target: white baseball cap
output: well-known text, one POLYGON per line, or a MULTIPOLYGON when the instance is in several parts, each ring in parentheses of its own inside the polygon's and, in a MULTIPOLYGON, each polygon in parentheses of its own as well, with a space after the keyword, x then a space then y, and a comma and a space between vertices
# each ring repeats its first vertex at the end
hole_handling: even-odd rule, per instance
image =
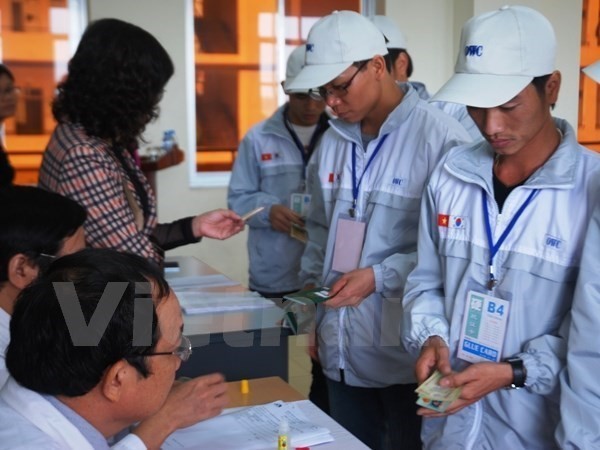
POLYGON ((597 61, 587 66, 583 69, 583 72, 592 79, 598 83, 600 83, 600 60, 597 61))
POLYGON ((405 36, 395 22, 387 16, 380 15, 376 15, 370 18, 370 19, 385 37, 388 41, 386 45, 388 49, 407 49, 407 41, 405 36))
POLYGON ((299 93, 307 93, 309 89, 290 89, 289 86, 301 70, 305 63, 305 47, 306 46, 302 45, 295 48, 290 54, 287 60, 286 69, 286 77, 283 83, 283 87, 284 91, 288 94, 299 93))
POLYGON ((524 6, 504 6, 498 10, 482 14, 467 20, 462 29, 460 50, 455 67, 455 73, 443 87, 429 101, 443 101, 485 108, 495 107, 505 103, 517 95, 536 77, 550 74, 555 70, 556 38, 552 25, 542 14, 535 10, 524 6))
POLYGON ((318 20, 311 28, 307 36, 305 65, 297 76, 289 85, 289 89, 308 89, 317 88, 326 84, 337 77, 355 62, 367 60, 377 55, 384 55, 388 53, 383 35, 369 19, 354 11, 334 11, 333 13, 318 20))

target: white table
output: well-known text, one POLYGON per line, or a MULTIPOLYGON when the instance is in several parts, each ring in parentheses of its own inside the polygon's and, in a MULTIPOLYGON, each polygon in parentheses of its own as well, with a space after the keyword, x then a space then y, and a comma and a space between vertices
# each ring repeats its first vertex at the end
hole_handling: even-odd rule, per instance
MULTIPOLYGON (((220 371, 230 381, 271 376, 278 376, 285 380, 288 380, 288 342, 289 330, 281 327, 284 311, 273 303, 272 307, 250 310, 192 315, 184 315, 184 334, 191 338, 193 353, 189 360, 181 366, 178 375, 191 377, 220 371)), ((167 271, 166 276, 167 281, 193 275, 212 275, 220 273, 207 264, 193 257, 169 257, 168 262, 176 262, 180 265, 177 271, 167 271)), ((249 291, 243 285, 206 288, 207 291, 214 293, 215 297, 228 292, 249 291)))

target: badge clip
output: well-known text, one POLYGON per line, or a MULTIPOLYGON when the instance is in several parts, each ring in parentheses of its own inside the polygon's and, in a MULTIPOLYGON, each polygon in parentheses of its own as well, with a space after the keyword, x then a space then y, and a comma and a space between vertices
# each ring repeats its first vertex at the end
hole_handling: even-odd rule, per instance
POLYGON ((487 285, 488 290, 493 290, 493 288, 497 285, 498 281, 495 277, 493 273, 493 268, 490 264, 489 271, 489 279, 487 285))
POLYGON ((357 203, 356 199, 354 199, 352 208, 349 209, 348 212, 351 218, 355 218, 356 214, 356 207, 357 203))

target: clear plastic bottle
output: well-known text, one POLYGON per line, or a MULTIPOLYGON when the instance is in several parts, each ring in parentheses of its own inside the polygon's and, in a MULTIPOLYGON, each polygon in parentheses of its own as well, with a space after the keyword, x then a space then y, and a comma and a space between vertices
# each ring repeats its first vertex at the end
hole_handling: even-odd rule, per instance
POLYGON ((175 132, 175 130, 171 129, 167 130, 165 130, 163 134, 162 147, 164 152, 168 152, 172 150, 176 145, 175 132))

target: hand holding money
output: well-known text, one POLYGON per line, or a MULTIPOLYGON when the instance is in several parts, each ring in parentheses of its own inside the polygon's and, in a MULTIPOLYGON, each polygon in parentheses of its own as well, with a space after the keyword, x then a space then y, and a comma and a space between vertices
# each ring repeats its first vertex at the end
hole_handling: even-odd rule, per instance
POLYGON ((439 381, 443 378, 443 374, 436 369, 431 376, 420 385, 419 385, 415 391, 419 396, 416 403, 419 405, 432 410, 443 413, 455 400, 459 398, 462 389, 461 387, 453 388, 443 387, 439 385, 439 381))

